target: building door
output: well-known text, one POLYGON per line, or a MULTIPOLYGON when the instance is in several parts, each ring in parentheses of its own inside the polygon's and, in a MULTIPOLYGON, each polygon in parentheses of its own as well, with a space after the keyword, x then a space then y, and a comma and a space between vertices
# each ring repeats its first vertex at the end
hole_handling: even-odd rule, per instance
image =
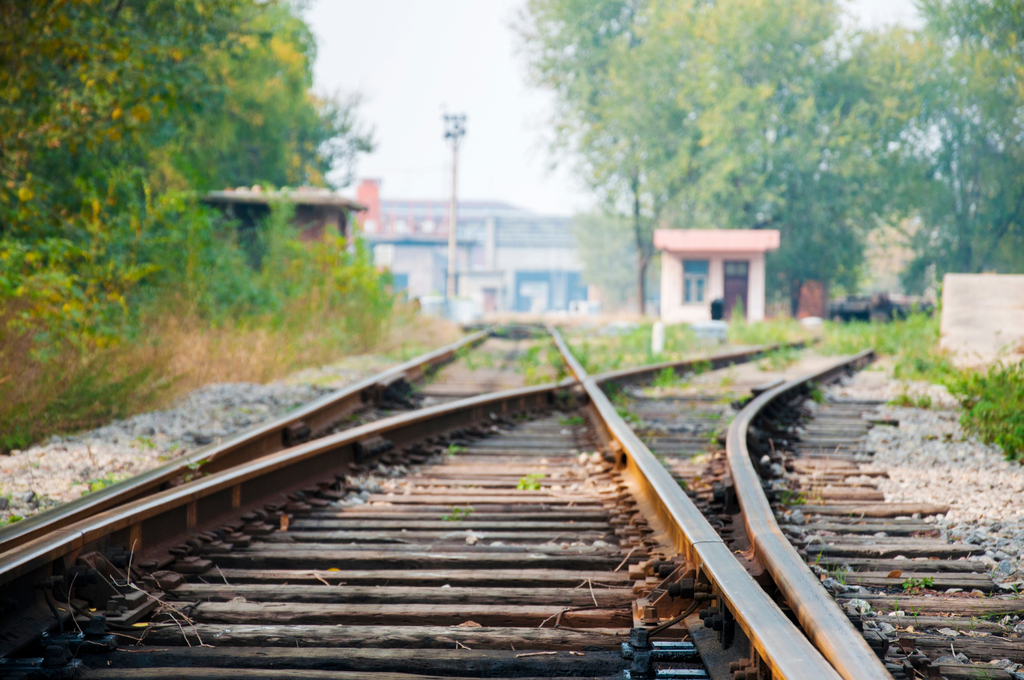
POLYGON ((734 308, 738 305, 742 305, 743 318, 746 318, 749 309, 748 300, 748 293, 749 263, 745 261, 725 261, 724 266, 724 297, 725 301, 724 318, 731 319, 734 308))
POLYGON ((497 312, 498 289, 491 287, 489 288, 483 288, 483 295, 484 299, 483 304, 484 309, 482 310, 486 313, 497 312))

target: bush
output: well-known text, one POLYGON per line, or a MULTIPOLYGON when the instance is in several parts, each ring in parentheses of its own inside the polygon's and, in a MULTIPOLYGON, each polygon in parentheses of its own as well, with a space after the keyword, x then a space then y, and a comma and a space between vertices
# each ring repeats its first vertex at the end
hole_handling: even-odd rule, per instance
MULTIPOLYGON (((17 265, 0 269, 0 303, 5 305, 0 326, 0 452, 25 447, 45 436, 97 426, 160 404, 182 392, 210 382, 228 380, 267 381, 302 367, 327 363, 378 345, 391 329, 393 305, 386 277, 377 272, 362 241, 348 245, 339 236, 327 234, 321 240, 302 241, 293 227, 288 206, 278 206, 258 229, 264 267, 253 268, 237 242, 234 226, 184 195, 166 194, 149 206, 143 238, 134 242, 130 258, 143 277, 119 288, 99 274, 119 271, 100 247, 88 256, 108 260, 106 265, 74 270, 72 278, 53 275, 48 259, 20 258, 17 265), (100 293, 108 283, 118 294, 113 303, 100 293)), ((0 255, 14 260, 12 241, 0 242, 0 255)))
POLYGON ((947 387, 958 399, 964 411, 961 416, 961 425, 986 443, 998 445, 1010 460, 1024 460, 1024 361, 1013 365, 997 364, 990 367, 986 373, 976 372, 964 372, 947 380, 947 387))

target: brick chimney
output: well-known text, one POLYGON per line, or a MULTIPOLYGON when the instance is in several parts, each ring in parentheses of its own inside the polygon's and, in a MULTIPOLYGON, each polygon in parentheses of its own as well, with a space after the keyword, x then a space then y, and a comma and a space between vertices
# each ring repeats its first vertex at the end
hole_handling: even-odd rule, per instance
POLYGON ((362 215, 363 227, 366 232, 377 232, 382 229, 379 192, 381 180, 377 179, 363 179, 357 188, 356 195, 356 201, 368 207, 366 212, 362 215))

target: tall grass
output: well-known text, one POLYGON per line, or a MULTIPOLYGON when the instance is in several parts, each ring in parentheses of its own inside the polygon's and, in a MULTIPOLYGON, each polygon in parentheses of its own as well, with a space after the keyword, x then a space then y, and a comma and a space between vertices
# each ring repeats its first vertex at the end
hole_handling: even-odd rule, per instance
POLYGON ((915 313, 906 319, 889 322, 855 322, 843 323, 825 322, 821 340, 816 349, 825 355, 849 355, 872 346, 879 355, 892 357, 894 361, 893 374, 897 379, 924 380, 940 384, 957 373, 948 356, 939 349, 940 321, 937 316, 915 313))

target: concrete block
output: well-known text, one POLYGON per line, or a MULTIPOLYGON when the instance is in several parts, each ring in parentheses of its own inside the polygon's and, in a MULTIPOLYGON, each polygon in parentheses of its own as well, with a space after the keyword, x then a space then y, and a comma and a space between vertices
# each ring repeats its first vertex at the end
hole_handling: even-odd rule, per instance
POLYGON ((955 364, 962 366, 980 366, 999 360, 1018 361, 1024 358, 1024 275, 974 274, 946 274, 943 280, 940 347, 952 353, 955 364))

